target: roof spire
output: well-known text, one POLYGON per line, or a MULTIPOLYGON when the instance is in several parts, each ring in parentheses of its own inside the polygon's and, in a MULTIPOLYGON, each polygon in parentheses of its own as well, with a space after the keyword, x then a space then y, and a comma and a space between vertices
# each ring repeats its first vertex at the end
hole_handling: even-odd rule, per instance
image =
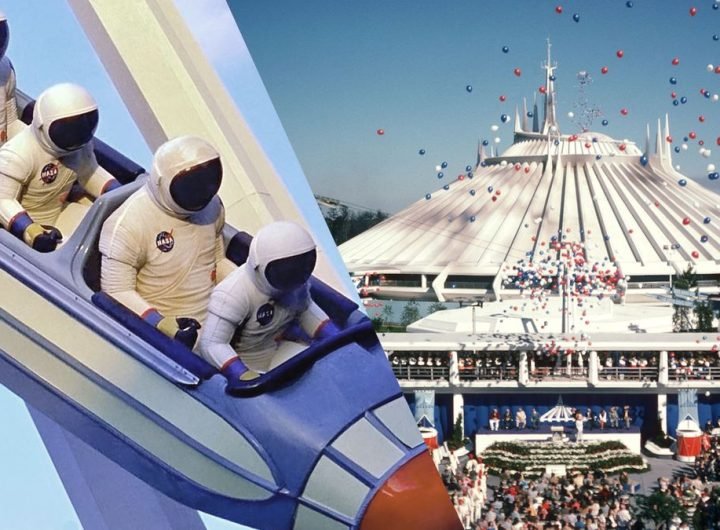
POLYGON ((523 132, 523 129, 520 120, 518 107, 516 105, 515 111, 514 132, 514 133, 523 132))
POLYGON ((477 157, 476 164, 476 168, 480 166, 482 166, 481 165, 485 158, 485 154, 484 147, 481 140, 479 140, 478 143, 477 157))
POLYGON ((528 130, 528 121, 527 119, 528 115, 527 98, 523 98, 523 106, 522 127, 525 132, 526 131, 528 130))
POLYGON ((546 70, 545 95, 545 122, 543 128, 543 134, 548 134, 551 127, 555 127, 556 131, 558 128, 556 118, 554 84, 554 71, 557 67, 557 64, 553 64, 551 58, 551 45, 549 37, 547 40, 547 60, 542 67, 546 70))

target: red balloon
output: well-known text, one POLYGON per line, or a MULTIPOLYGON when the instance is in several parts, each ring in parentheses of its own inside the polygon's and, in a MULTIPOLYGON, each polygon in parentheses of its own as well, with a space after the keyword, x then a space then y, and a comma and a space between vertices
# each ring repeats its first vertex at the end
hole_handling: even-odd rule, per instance
POLYGON ((668 143, 672 143, 673 140, 672 136, 668 136, 667 135, 666 140, 668 143))
POLYGON ((556 13, 561 14, 563 11, 563 7, 561 5, 557 5, 559 6, 556 6, 555 11, 556 13))
POLYGON ((715 68, 715 72, 716 74, 720 74, 720 66, 716 66, 715 68))
POLYGON ((675 99, 677 97, 677 93, 673 91, 672 93, 671 91, 671 98, 675 99))
POLYGON ((492 196, 492 201, 495 202, 497 201, 497 196, 492 196))
POLYGON ((628 110, 626 108, 622 108, 620 111, 621 115, 625 116, 628 115, 628 110))
POLYGON ((697 135, 696 134, 694 131, 691 131, 688 136, 689 136, 690 139, 695 139, 697 135))
POLYGON ((616 55, 618 58, 622 58, 624 55, 624 51, 622 50, 617 50, 616 55))
POLYGON ((376 130, 377 135, 384 135, 385 132, 384 129, 377 129, 377 132, 376 130))
POLYGON ((682 224, 687 226, 688 225, 692 222, 691 221, 689 217, 684 217, 682 221, 682 224))
POLYGON ((719 145, 720 145, 720 135, 716 140, 716 144, 719 145))
POLYGON ((676 66, 676 65, 680 64, 678 63, 680 62, 678 57, 676 57, 672 59, 672 65, 676 66))
POLYGON ((697 13, 697 8, 695 7, 691 7, 689 11, 690 16, 695 16, 697 13))
POLYGON ((514 71, 513 70, 515 76, 521 76, 522 72, 520 68, 515 68, 514 71))
POLYGON ((701 114, 698 118, 698 119, 701 123, 705 121, 705 117, 702 115, 701 114))
POLYGON ((698 251, 692 251, 692 253, 691 254, 693 258, 697 259, 699 258, 699 254, 698 251))
POLYGON ((501 95, 500 94, 499 99, 501 102, 505 102, 506 101, 506 97, 505 95, 501 95))
POLYGON ((530 167, 526 166, 524 169, 525 173, 529 173, 530 169, 530 167))
POLYGON ((601 69, 601 73, 603 74, 607 74, 608 72, 608 68, 607 66, 603 66, 601 69))
POLYGON ((698 143, 698 145, 702 146, 704 145, 704 141, 703 140, 699 140, 698 143))
POLYGON ((621 151, 625 151, 626 149, 626 144, 623 143, 619 145, 619 148, 621 151))
POLYGON ((545 94, 546 92, 546 87, 543 85, 544 86, 540 86, 538 90, 540 93, 545 94))

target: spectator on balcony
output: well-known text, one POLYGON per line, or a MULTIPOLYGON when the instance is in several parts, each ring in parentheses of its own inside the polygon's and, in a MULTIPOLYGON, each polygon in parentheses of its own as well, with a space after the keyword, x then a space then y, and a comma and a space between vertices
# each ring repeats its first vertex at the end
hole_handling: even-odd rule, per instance
POLYGON ((516 412, 515 419, 516 428, 519 430, 526 429, 527 418, 526 413, 523 408, 519 408, 516 412))
POLYGON ((598 423, 600 430, 604 430, 607 423, 608 418, 607 413, 604 408, 602 409, 601 409, 598 415, 598 423))
POLYGON ((490 431, 499 431, 500 416, 499 412, 497 408, 493 408, 490 414, 489 421, 490 431))
POLYGON ((537 410, 533 407, 531 412, 530 421, 531 428, 534 430, 538 430, 539 426, 540 416, 537 410))
POLYGON ((503 422, 502 422, 504 430, 508 430, 512 429, 513 425, 513 417, 511 412, 509 408, 506 408, 503 417, 503 422))
POLYGON ((609 413, 609 418, 610 428, 618 429, 619 427, 619 416, 617 408, 618 407, 612 406, 609 413))
POLYGON ((591 408, 587 408, 585 414, 585 416, 587 423, 588 430, 591 431, 593 430, 595 424, 593 412, 592 412, 591 408))
POLYGON ((583 441, 583 437, 584 423, 585 419, 583 415, 580 411, 576 411, 575 414, 576 440, 577 444, 583 441))
POLYGON ((630 409, 629 405, 625 405, 623 411, 623 421, 625 425, 626 430, 629 429, 632 422, 632 419, 630 415, 630 409))

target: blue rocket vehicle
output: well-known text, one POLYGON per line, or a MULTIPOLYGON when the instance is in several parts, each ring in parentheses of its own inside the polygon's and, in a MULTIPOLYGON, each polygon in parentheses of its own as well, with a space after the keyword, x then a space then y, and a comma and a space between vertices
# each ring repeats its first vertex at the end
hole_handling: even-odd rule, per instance
MULTIPOLYGON (((227 382, 220 373, 177 341, 171 340, 99 290, 99 254, 97 243, 102 223, 147 177, 143 169, 96 139, 96 153, 99 163, 125 185, 97 199, 84 219, 62 247, 50 254, 39 254, 6 231, 0 231, 0 382, 73 434, 158 490, 186 505, 258 529, 460 530, 461 526, 370 323, 357 306, 314 277, 311 295, 341 330, 339 334, 309 346, 304 352, 228 395, 227 382)), ((250 235, 226 227, 227 256, 238 264, 246 259, 250 235)))

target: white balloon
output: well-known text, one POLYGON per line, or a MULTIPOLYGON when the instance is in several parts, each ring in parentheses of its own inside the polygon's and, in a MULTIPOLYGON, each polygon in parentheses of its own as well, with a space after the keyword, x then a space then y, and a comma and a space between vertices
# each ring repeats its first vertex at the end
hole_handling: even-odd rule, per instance
POLYGON ((574 113, 571 111, 569 112, 567 113, 569 114, 567 114, 569 118, 573 118, 574 117, 574 113))
POLYGON ((688 145, 686 144, 682 144, 681 148, 684 150, 687 150, 688 149, 688 145))
POLYGON ((708 172, 712 172, 715 171, 716 167, 714 164, 708 164, 707 166, 707 170, 708 172))
POLYGON ((719 99, 720 101, 720 95, 718 94, 714 94, 712 97, 712 101, 714 102, 718 102, 719 99))
POLYGON ((441 171, 442 167, 440 165, 436 165, 435 167, 435 171, 441 171))
POLYGON ((498 143, 502 142, 501 141, 500 137, 496 137, 495 139, 494 137, 494 143, 498 144, 498 143))
MULTIPOLYGON (((681 169, 680 165, 676 165, 675 168, 675 169, 679 171, 681 169)), ((615 254, 620 254, 618 253, 617 253, 615 254)))
POLYGON ((701 154, 706 158, 707 158, 711 156, 712 152, 710 149, 705 149, 703 153, 701 154))
POLYGON ((714 70, 714 65, 710 64, 708 64, 706 68, 707 71, 709 72, 713 72, 714 70))
POLYGON ((492 125, 490 128, 492 132, 499 130, 499 126, 497 125, 492 125))

